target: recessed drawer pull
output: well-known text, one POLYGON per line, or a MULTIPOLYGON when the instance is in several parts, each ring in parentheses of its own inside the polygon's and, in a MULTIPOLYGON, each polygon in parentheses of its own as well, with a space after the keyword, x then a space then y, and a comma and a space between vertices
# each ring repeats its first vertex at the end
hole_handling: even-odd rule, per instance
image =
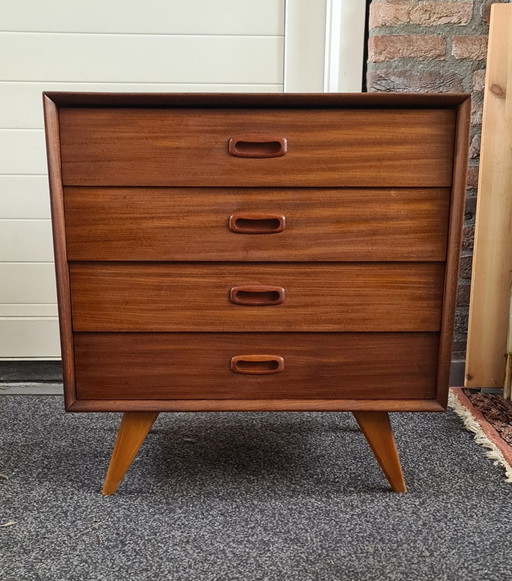
POLYGON ((228 227, 232 232, 244 234, 269 234, 281 232, 286 228, 286 220, 285 216, 254 213, 237 213, 229 217, 228 227))
POLYGON ((252 306, 277 305, 283 303, 285 296, 285 289, 281 287, 260 285, 245 285, 231 288, 229 294, 230 301, 234 304, 252 306))
POLYGON ((255 354, 253 355, 243 355, 232 357, 231 362, 231 370, 236 373, 255 375, 272 374, 281 373, 284 369, 284 360, 281 356, 261 354, 255 354))
POLYGON ((236 157, 259 158, 265 158, 280 157, 286 155, 287 151, 287 138, 281 138, 262 136, 242 136, 230 138, 228 142, 228 150, 229 154, 236 157))

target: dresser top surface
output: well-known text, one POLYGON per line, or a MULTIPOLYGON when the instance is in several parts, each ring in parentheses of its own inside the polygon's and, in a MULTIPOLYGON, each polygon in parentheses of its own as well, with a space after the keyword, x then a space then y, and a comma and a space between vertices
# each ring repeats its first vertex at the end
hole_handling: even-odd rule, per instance
POLYGON ((122 107, 149 108, 158 107, 215 108, 219 107, 240 108, 320 108, 324 109, 349 108, 361 109, 388 108, 412 109, 421 108, 431 109, 446 108, 457 109, 461 104, 470 99, 470 95, 461 93, 441 94, 413 93, 353 93, 349 94, 327 93, 312 93, 308 94, 290 93, 261 94, 253 93, 89 93, 67 92, 44 92, 42 96, 59 106, 68 107, 122 107))

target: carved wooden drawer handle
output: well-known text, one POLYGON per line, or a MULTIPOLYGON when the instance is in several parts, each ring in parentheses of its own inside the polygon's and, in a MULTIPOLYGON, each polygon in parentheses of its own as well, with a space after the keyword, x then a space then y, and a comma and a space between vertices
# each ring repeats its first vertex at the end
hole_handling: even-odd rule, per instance
POLYGON ((228 227, 232 232, 244 234, 271 234, 281 232, 286 228, 286 216, 255 213, 236 213, 229 217, 228 227))
POLYGON ((253 285, 244 285, 231 288, 229 294, 230 301, 234 304, 250 306, 264 306, 281 304, 285 298, 285 289, 277 286, 253 285))
POLYGON ((281 356, 262 354, 255 354, 251 355, 240 355, 231 358, 231 370, 236 373, 244 374, 257 375, 281 373, 284 369, 284 360, 281 356))
POLYGON ((286 155, 287 151, 287 138, 278 138, 271 136, 240 136, 231 138, 228 140, 228 150, 229 154, 236 157, 259 158, 265 158, 280 157, 286 155))

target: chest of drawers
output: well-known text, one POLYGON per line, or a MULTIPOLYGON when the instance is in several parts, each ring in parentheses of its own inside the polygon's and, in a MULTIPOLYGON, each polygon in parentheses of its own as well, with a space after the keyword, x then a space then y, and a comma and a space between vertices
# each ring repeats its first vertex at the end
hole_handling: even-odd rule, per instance
POLYGON ((70 411, 124 411, 103 493, 114 493, 160 411, 215 411, 344 410, 353 412, 394 490, 406 490, 388 418, 389 411, 434 411, 446 408, 464 196, 470 102, 466 95, 178 95, 44 93, 66 407, 70 411))

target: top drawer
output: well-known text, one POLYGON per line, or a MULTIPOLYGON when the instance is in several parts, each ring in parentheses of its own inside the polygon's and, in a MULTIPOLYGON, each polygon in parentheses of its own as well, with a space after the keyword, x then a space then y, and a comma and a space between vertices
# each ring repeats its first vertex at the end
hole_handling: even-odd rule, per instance
POLYGON ((440 109, 367 109, 292 110, 262 109, 190 109, 64 108, 59 113, 62 156, 63 185, 76 186, 246 186, 429 187, 446 187, 451 185, 454 142, 455 111, 440 109), (235 146, 230 153, 230 139, 235 146))

